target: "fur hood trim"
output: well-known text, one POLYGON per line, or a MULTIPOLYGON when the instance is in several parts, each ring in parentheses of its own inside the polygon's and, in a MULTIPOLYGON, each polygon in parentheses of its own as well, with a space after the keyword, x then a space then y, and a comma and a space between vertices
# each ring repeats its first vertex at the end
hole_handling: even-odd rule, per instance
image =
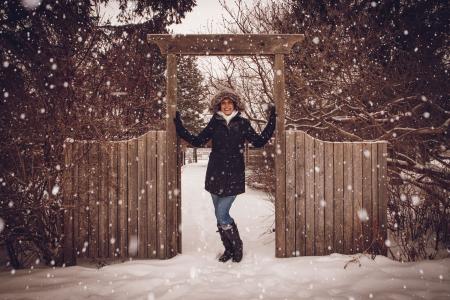
POLYGON ((220 109, 220 103, 223 99, 228 98, 232 100, 237 111, 243 111, 244 107, 241 101, 241 97, 240 96, 237 92, 230 88, 222 88, 212 97, 211 102, 210 109, 213 113, 217 113, 220 109))

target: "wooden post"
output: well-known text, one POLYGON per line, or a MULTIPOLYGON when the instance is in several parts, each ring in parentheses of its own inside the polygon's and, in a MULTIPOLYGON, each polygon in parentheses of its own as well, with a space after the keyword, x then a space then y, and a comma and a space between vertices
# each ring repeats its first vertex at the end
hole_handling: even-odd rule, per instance
POLYGON ((284 54, 275 54, 274 67, 274 96, 277 114, 276 126, 275 155, 276 192, 276 201, 275 205, 276 209, 275 225, 276 229, 276 257, 286 257, 286 178, 285 139, 285 105, 284 100, 285 88, 284 65, 284 54))
POLYGON ((167 54, 167 91, 166 95, 167 103, 167 117, 166 121, 167 139, 167 182, 168 186, 167 191, 167 250, 167 258, 170 258, 176 255, 178 251, 177 241, 178 233, 178 219, 177 215, 178 199, 179 192, 178 188, 177 161, 177 148, 178 146, 176 133, 173 119, 175 116, 177 101, 176 97, 177 93, 177 58, 175 54, 167 54))

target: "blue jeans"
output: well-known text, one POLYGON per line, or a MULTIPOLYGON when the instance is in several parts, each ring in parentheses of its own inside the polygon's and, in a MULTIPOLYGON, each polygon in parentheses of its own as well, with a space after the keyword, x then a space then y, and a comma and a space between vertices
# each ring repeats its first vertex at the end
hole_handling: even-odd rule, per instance
POLYGON ((232 224, 234 221, 229 214, 229 211, 232 205, 232 204, 236 197, 236 195, 221 197, 212 193, 211 194, 215 210, 215 215, 217 220, 217 224, 220 225, 232 224))

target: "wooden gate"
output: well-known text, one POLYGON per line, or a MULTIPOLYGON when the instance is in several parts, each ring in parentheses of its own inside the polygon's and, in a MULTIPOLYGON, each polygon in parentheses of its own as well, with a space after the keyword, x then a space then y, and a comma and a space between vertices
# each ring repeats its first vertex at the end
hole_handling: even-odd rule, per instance
POLYGON ((385 255, 387 206, 386 187, 386 142, 326 142, 316 139, 301 131, 286 131, 286 143, 285 201, 277 199, 276 217, 278 221, 276 229, 277 252, 279 257, 324 255, 336 252, 346 254, 358 253, 370 249, 385 255))
POLYGON ((64 247, 65 264, 75 264, 77 258, 126 258, 130 257, 163 259, 172 257, 181 251, 181 233, 178 226, 181 222, 179 182, 173 190, 168 186, 167 175, 168 174, 166 131, 151 131, 137 138, 116 142, 66 141, 64 148, 66 171, 64 175, 64 205, 66 209, 64 227, 65 238, 64 247))

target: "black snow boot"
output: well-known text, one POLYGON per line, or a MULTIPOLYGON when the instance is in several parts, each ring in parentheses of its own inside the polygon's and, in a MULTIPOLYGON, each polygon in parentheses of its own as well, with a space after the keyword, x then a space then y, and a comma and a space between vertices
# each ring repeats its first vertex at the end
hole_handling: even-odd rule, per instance
POLYGON ((231 242, 225 232, 227 230, 225 230, 220 226, 222 225, 217 225, 220 236, 225 249, 224 253, 220 256, 218 260, 221 262, 226 262, 232 258, 233 256, 233 248, 231 242))
POLYGON ((240 237, 238 229, 236 224, 233 222, 230 229, 224 231, 226 235, 231 242, 232 246, 232 250, 233 262, 239 262, 242 260, 243 252, 243 243, 240 237))

